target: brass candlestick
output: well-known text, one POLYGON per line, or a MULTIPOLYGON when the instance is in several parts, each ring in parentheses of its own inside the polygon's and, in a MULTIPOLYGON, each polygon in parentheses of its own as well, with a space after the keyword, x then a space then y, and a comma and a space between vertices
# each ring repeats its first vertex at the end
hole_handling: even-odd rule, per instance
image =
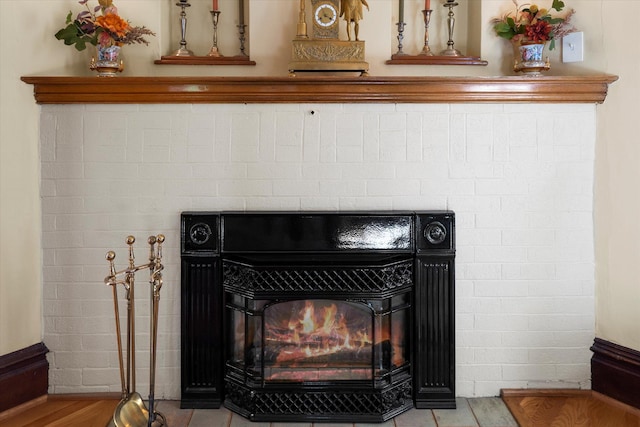
POLYGON ((220 52, 217 45, 217 37, 218 23, 219 17, 221 12, 217 10, 210 11, 212 19, 213 27, 213 44, 207 56, 214 57, 221 57, 223 56, 220 52))
POLYGON ((431 9, 427 10, 422 10, 425 25, 424 46, 419 55, 431 56, 435 56, 434 55, 429 46, 429 28, 432 11, 431 9))
POLYGON ((447 2, 442 6, 450 8, 449 9, 447 22, 448 26, 449 39, 447 43, 447 49, 443 50, 439 55, 448 56, 462 56, 461 52, 455 49, 454 46, 453 36, 455 23, 455 19, 454 15, 453 8, 459 4, 452 0, 447 0, 447 2))
POLYGON ((181 7, 180 19, 181 31, 181 37, 180 46, 173 54, 173 56, 194 56, 193 52, 187 48, 186 34, 187 22, 185 8, 192 6, 185 0, 181 0, 175 5, 181 7))

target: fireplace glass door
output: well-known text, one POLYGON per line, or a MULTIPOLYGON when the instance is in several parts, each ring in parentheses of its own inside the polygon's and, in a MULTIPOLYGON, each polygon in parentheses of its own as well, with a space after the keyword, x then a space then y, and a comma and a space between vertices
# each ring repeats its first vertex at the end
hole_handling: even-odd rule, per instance
POLYGON ((231 356, 228 366, 238 374, 244 375, 247 382, 265 384, 358 381, 369 381, 373 387, 388 382, 393 371, 408 364, 408 320, 411 293, 405 292, 393 297, 382 299, 361 299, 309 298, 289 300, 256 300, 237 295, 227 295, 233 303, 227 305, 230 315, 231 356))

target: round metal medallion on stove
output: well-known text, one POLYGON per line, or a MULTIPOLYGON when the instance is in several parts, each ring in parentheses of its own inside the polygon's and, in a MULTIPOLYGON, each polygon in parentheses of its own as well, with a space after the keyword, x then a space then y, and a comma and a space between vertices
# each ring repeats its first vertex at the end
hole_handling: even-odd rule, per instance
POLYGON ((425 227, 424 232, 424 236, 430 244, 439 244, 443 242, 446 238, 447 233, 446 228, 441 222, 435 221, 430 223, 425 227))
POLYGON ((192 242, 198 245, 203 245, 208 241, 212 234, 211 228, 208 224, 199 222, 195 224, 190 228, 189 235, 192 242))

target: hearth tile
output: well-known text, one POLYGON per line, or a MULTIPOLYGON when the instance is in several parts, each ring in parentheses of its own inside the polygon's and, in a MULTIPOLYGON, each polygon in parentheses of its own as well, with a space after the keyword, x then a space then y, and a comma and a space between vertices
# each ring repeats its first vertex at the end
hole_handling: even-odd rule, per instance
POLYGON ((358 424, 348 423, 315 423, 314 422, 313 427, 353 427, 357 425, 358 424))
MULTIPOLYGON (((270 427, 272 423, 268 422, 253 422, 242 416, 233 412, 231 415, 231 421, 228 427, 270 427)), ((292 424, 293 427, 296 424, 292 424)))
POLYGON ((488 397, 486 398, 476 398, 468 400, 474 415, 475 415, 480 427, 518 427, 517 423, 504 403, 499 397, 488 397))
MULTIPOLYGON (((396 425, 393 419, 391 419, 384 423, 358 423, 354 424, 354 427, 395 427, 396 425)), ((319 426, 317 427, 321 427, 323 426, 319 426)))
POLYGON ((173 427, 187 427, 193 414, 193 409, 181 409, 179 401, 163 400, 157 402, 156 410, 166 417, 167 425, 173 427))
MULTIPOLYGON (((188 426, 191 427, 229 427, 232 419, 232 414, 227 408, 222 408, 218 409, 198 409, 194 410, 191 420, 188 426)), ((233 418, 241 418, 239 415, 233 418)), ((230 425, 235 427, 235 423, 230 425)))
POLYGON ((412 409, 394 418, 395 424, 396 427, 437 427, 437 425, 432 411, 425 409, 412 409))
POLYGON ((478 423, 477 423, 467 399, 461 398, 456 398, 456 409, 437 409, 433 411, 438 426, 445 427, 479 427, 478 423))

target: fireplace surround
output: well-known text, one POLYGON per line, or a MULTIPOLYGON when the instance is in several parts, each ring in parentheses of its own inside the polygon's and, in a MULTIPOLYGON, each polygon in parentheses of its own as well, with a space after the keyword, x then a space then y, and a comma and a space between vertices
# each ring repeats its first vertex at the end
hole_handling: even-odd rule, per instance
POLYGON ((222 404, 253 421, 340 421, 382 422, 412 408, 455 408, 454 300, 455 220, 452 211, 391 212, 184 212, 181 216, 181 357, 181 407, 214 409, 222 404))

